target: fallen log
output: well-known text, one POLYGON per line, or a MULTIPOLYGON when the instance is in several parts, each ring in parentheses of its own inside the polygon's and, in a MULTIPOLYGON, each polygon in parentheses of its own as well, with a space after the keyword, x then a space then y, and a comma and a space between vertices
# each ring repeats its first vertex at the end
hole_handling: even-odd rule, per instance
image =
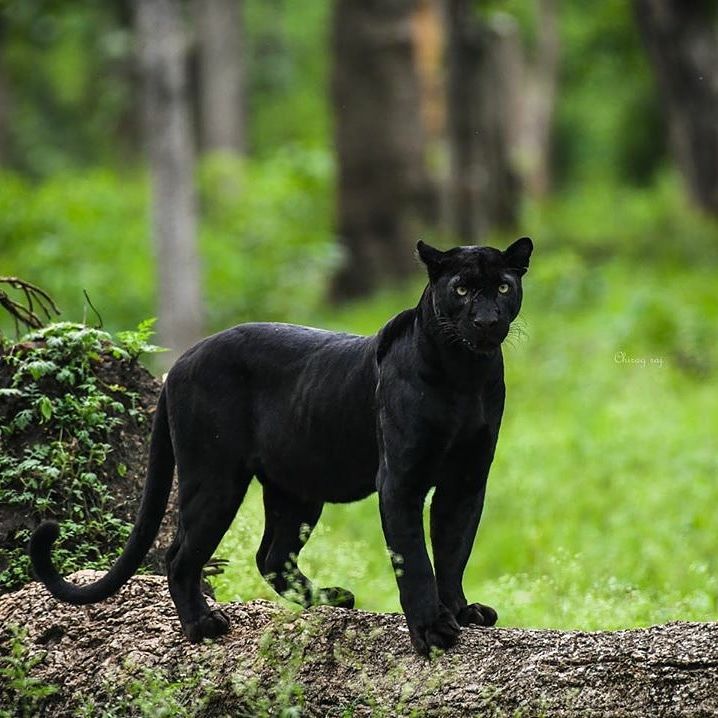
MULTIPOLYGON (((295 612, 264 600, 224 605, 233 622, 230 634, 214 642, 192 645, 184 639, 163 577, 137 575, 116 596, 101 604, 75 607, 56 602, 37 582, 0 598, 0 705, 14 715, 188 715, 211 716, 462 716, 718 716, 718 624, 679 622, 643 629, 591 633, 478 627, 464 629, 457 647, 428 661, 413 654, 403 616, 326 607, 295 612)), ((85 570, 71 576, 76 583, 95 580, 99 574, 85 570)))

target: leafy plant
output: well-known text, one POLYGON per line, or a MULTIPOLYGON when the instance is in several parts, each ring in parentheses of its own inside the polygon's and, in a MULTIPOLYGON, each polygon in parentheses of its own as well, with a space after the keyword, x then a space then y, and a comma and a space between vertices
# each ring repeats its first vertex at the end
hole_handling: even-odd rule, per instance
POLYGON ((170 677, 160 670, 140 669, 126 662, 124 668, 133 674, 128 680, 107 682, 104 686, 105 695, 100 706, 94 697, 85 697, 75 714, 80 718, 123 718, 128 715, 143 718, 191 718, 205 714, 216 693, 216 687, 205 670, 200 670, 189 675, 170 677))
POLYGON ((26 632, 16 626, 9 626, 10 641, 4 644, 10 650, 4 655, 0 655, 0 718, 32 718, 36 717, 48 698, 58 692, 59 687, 31 676, 32 669, 44 659, 43 652, 31 656, 26 644, 26 632))
POLYGON ((129 421, 144 424, 145 416, 138 408, 138 394, 110 381, 107 372, 112 363, 133 361, 143 352, 158 350, 147 342, 151 334, 151 322, 143 322, 135 332, 123 332, 116 342, 106 331, 66 322, 54 324, 28 334, 17 344, 2 343, 1 353, 7 374, 4 378, 7 385, 0 389, 0 445, 0 505, 6 505, 17 519, 17 525, 0 547, 0 591, 12 590, 27 581, 30 563, 25 548, 33 526, 42 518, 63 518, 63 535, 55 555, 59 570, 66 574, 78 568, 103 568, 120 550, 129 534, 131 525, 114 514, 110 507, 113 496, 107 480, 108 475, 121 481, 128 468, 113 458, 112 437, 129 421))
POLYGON ((115 336, 118 346, 125 351, 130 358, 135 359, 143 354, 150 353, 156 353, 166 351, 165 348, 149 343, 149 339, 154 335, 153 327, 157 318, 149 318, 139 323, 136 330, 117 332, 115 336))
POLYGON ((200 167, 199 182, 203 211, 201 230, 201 247, 205 259, 209 318, 212 326, 223 327, 242 321, 270 320, 300 322, 322 300, 329 277, 341 256, 332 236, 331 213, 333 166, 331 158, 326 151, 308 151, 289 146, 260 162, 236 159, 220 155, 207 157, 200 167))

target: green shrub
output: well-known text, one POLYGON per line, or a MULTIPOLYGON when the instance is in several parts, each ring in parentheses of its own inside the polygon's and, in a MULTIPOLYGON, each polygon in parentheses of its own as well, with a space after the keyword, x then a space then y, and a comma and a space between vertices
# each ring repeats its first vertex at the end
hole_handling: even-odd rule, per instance
POLYGON ((147 421, 137 393, 118 383, 116 363, 134 361, 140 353, 157 349, 147 343, 149 328, 147 322, 136 332, 126 332, 116 341, 103 331, 76 324, 58 323, 28 334, 16 346, 4 341, 1 347, 0 394, 0 504, 10 518, 0 542, 0 592, 14 590, 28 581, 30 564, 26 549, 32 528, 44 518, 62 519, 63 533, 55 554, 58 570, 64 575, 80 568, 103 568, 119 554, 129 534, 131 524, 119 517, 116 492, 126 480, 127 467, 119 453, 119 434, 131 424, 136 428, 147 421))
POLYGON ((60 690, 58 686, 47 683, 30 675, 33 668, 44 659, 44 653, 31 655, 26 643, 26 631, 13 625, 6 627, 10 635, 10 641, 3 643, 0 655, 0 718, 31 718, 41 714, 49 698, 60 690))
POLYGON ((216 329, 242 321, 261 320, 284 320, 299 321, 318 305, 323 297, 329 274, 340 257, 331 232, 331 212, 333 167, 327 153, 286 149, 263 161, 240 160, 220 155, 209 157, 203 162, 199 176, 203 219, 201 231, 210 325, 216 329))
MULTIPOLYGON (((0 172, 0 259, 3 273, 17 275, 42 287, 55 299, 66 317, 81 319, 85 311, 82 289, 86 290, 108 326, 115 329, 136 325, 141 318, 153 315, 154 291, 148 224, 147 191, 145 180, 135 173, 124 176, 107 170, 65 172, 36 183, 9 172, 0 172)), ((11 324, 5 316, 0 315, 0 328, 10 329, 11 324)))
MULTIPOLYGON (((331 231, 333 167, 328 153, 287 148, 261 161, 239 161, 220 156, 207 158, 198 171, 202 215, 200 245, 209 330, 216 330, 246 320, 301 320, 322 300, 327 280, 339 256, 331 231)), ((124 174, 97 169, 62 173, 36 183, 12 173, 0 172, 0 259, 3 273, 22 277, 46 289, 69 318, 92 316, 81 291, 85 288, 109 330, 137 324, 141 318, 154 314, 155 282, 149 227, 148 185, 143 175, 135 172, 124 174)), ((0 313, 0 329, 11 330, 12 322, 0 313)))
POLYGON ((673 173, 664 173, 653 186, 641 188, 627 186, 608 181, 595 180, 589 185, 577 185, 541 202, 527 201, 520 221, 521 231, 535 238, 538 250, 543 255, 548 250, 575 251, 594 260, 616 257, 634 261, 637 269, 647 263, 714 265, 718 262, 718 220, 697 212, 685 196, 678 177, 673 173))

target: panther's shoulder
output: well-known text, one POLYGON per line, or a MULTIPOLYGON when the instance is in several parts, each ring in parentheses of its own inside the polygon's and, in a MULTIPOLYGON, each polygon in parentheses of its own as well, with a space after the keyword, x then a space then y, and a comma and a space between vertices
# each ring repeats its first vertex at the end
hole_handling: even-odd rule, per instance
POLYGON ((376 358, 378 364, 380 364, 394 342, 399 338, 405 335, 412 328, 416 310, 412 308, 401 312, 390 320, 378 333, 377 339, 376 358))

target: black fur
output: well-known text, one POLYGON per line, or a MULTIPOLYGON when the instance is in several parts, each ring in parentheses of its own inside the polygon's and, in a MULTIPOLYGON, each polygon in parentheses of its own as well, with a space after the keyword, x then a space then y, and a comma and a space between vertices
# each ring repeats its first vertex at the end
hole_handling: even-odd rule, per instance
POLYGON ((51 546, 58 534, 58 525, 46 521, 33 534, 30 549, 34 570, 55 597, 73 604, 93 603, 111 596, 137 569, 157 533, 170 489, 175 460, 178 468, 180 508, 179 528, 167 555, 169 587, 185 633, 192 642, 226 633, 230 625, 224 612, 210 610, 200 590, 201 572, 233 519, 253 476, 263 485, 266 524, 256 563, 276 590, 306 605, 322 600, 351 608, 355 597, 340 587, 316 590, 296 566, 297 555, 320 516, 324 502, 351 502, 379 490, 382 522, 413 644, 420 653, 454 644, 462 624, 493 625, 498 617, 492 608, 465 600, 461 581, 481 516, 488 473, 494 454, 504 403, 502 344, 522 302, 521 277, 528 267, 533 243, 524 237, 503 252, 487 247, 459 247, 443 253, 420 242, 417 249, 431 279, 416 307, 396 315, 377 335, 365 337, 284 324, 243 324, 205 339, 186 352, 170 371, 158 405, 152 437, 147 481, 136 525, 121 557, 101 580, 81 588, 63 580, 51 563, 51 546), (430 509, 434 568, 427 555, 422 520, 424 500, 431 486, 436 488, 430 509))

